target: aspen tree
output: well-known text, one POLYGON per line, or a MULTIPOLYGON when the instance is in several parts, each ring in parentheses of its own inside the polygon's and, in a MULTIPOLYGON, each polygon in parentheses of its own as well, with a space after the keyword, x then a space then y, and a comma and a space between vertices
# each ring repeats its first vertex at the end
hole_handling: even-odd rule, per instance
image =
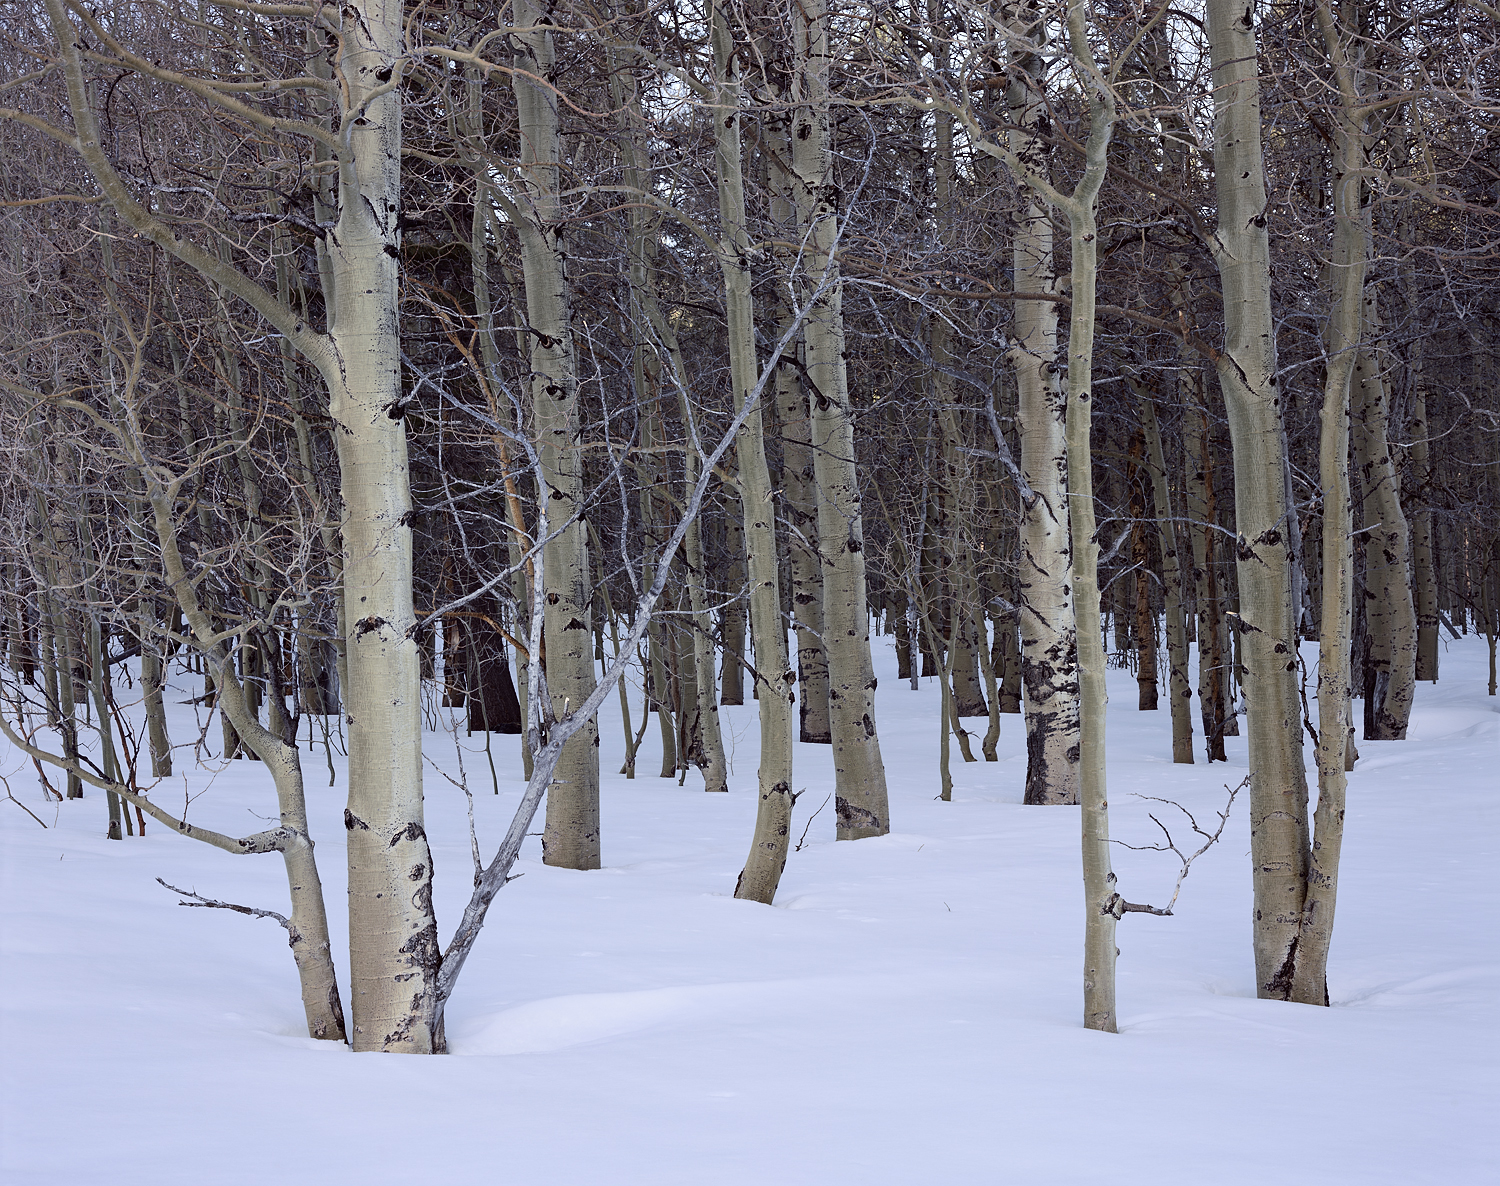
MULTIPOLYGON (((557 714, 586 701, 593 689, 590 612, 592 598, 584 523, 578 520, 583 489, 576 365, 571 319, 571 290, 566 268, 568 249, 560 192, 563 184, 552 25, 542 6, 533 0, 519 0, 514 7, 514 92, 520 121, 521 159, 518 172, 527 203, 514 221, 521 241, 527 321, 530 334, 531 402, 541 467, 539 494, 548 500, 548 516, 556 535, 542 546, 547 681, 557 714)), ((598 726, 590 720, 572 737, 558 765, 555 783, 548 789, 543 844, 546 864, 582 870, 600 868, 598 726)))
POLYGON ((1226 338, 1215 364, 1228 409, 1235 475, 1235 511, 1239 612, 1234 619, 1249 718, 1254 944, 1258 996, 1284 999, 1290 993, 1306 882, 1308 845, 1307 792, 1304 766, 1283 453, 1284 446, 1270 290, 1269 258, 1254 9, 1236 0, 1206 0, 1214 86, 1214 166, 1219 225, 1211 246, 1222 284, 1226 338))
MULTIPOLYGON (((1049 299, 1016 299, 1010 358, 1016 377, 1017 397, 1016 418, 1021 470, 1032 493, 1023 502, 1017 594, 1020 607, 1019 632, 1027 748, 1026 802, 1030 804, 1073 804, 1079 801, 1080 720, 1077 625, 1071 578, 1072 548, 1069 533, 1066 397, 1057 377, 1057 305, 1049 299)), ((1048 173, 1046 144, 1040 132, 1047 105, 1040 86, 1041 59, 1031 43, 1041 36, 1040 14, 1029 4, 1020 8, 1008 26, 1011 69, 1007 97, 1011 126, 1008 148, 1023 169, 1044 178, 1048 173)), ((1014 290, 1047 296, 1058 292, 1050 205, 1035 188, 1024 184, 1011 245, 1014 290)))
MULTIPOLYGON (((679 750, 684 768, 690 760, 700 767, 707 792, 727 792, 727 767, 719 724, 711 616, 705 603, 706 574, 699 521, 689 524, 683 545, 684 576, 692 625, 689 636, 691 655, 686 657, 691 675, 691 694, 684 693, 681 705, 679 750)), ((684 487, 690 492, 697 483, 699 459, 705 452, 689 402, 687 364, 670 320, 662 315, 655 293, 654 248, 647 247, 646 284, 637 296, 671 363, 670 377, 678 392, 679 412, 686 436, 684 451, 684 487)))
MULTIPOLYGON (((782 435, 782 480, 788 529, 786 543, 789 559, 791 609, 796 642, 799 710, 799 740, 805 743, 832 744, 827 659, 823 639, 823 574, 818 542, 817 490, 808 395, 796 357, 784 359, 776 371, 776 412, 782 435)), ((768 166, 771 223, 779 239, 796 242, 796 214, 792 192, 793 181, 784 164, 792 155, 791 123, 785 116, 767 115, 767 124, 780 133, 778 151, 768 166)), ((783 333, 796 319, 787 283, 777 284, 778 325, 783 333)), ((783 249, 778 263, 789 276, 796 263, 791 253, 783 249)))
MULTIPOLYGON (((773 493, 765 454, 762 418, 751 393, 767 384, 769 373, 757 378, 749 237, 746 212, 741 141, 743 90, 735 47, 737 23, 724 0, 714 0, 711 17, 713 64, 712 106, 720 238, 717 255, 724 286, 731 374, 736 412, 744 421, 736 439, 746 564, 750 587, 749 612, 761 740, 755 825, 749 855, 736 883, 735 897, 770 904, 774 898, 790 846, 791 813, 795 800, 791 785, 793 754, 792 721, 795 675, 790 666, 785 625, 782 620, 773 493)), ((788 325, 782 335, 783 349, 797 327, 788 325)), ((769 363, 780 374, 779 357, 769 363)))
POLYGON ((829 123, 831 51, 827 0, 810 0, 793 8, 794 68, 792 96, 792 164, 799 226, 805 246, 799 303, 806 306, 805 338, 815 476, 818 487, 818 544, 823 564, 823 640, 829 668, 829 712, 836 778, 835 803, 838 838, 845 841, 887 834, 890 828, 886 780, 874 715, 875 680, 870 651, 861 506, 854 446, 854 415, 847 378, 840 272, 835 250, 839 235, 839 188, 835 179, 829 123))
POLYGON ((1322 538, 1322 611, 1319 632, 1316 836, 1309 855, 1308 880, 1301 918, 1290 999, 1306 1003, 1327 1005, 1326 969, 1334 916, 1345 815, 1351 620, 1353 587, 1349 464, 1350 402, 1362 337, 1362 305, 1369 255, 1362 196, 1367 137, 1351 40, 1339 30, 1330 0, 1319 0, 1315 14, 1340 100, 1336 115, 1333 188, 1334 232, 1328 270, 1330 304, 1318 474, 1323 495, 1322 538))
POLYGON ((1416 652, 1413 676, 1418 681, 1430 680, 1436 682, 1439 670, 1437 577, 1434 559, 1434 531, 1429 489, 1433 478, 1430 450, 1430 432, 1426 407, 1426 396, 1420 365, 1417 374, 1410 429, 1412 441, 1410 451, 1411 469, 1415 490, 1412 497, 1416 505, 1411 524, 1412 549, 1413 593, 1417 633, 1416 652))
POLYGON ((1140 401, 1141 418, 1146 441, 1148 467, 1153 492, 1162 560, 1166 613, 1169 676, 1168 693, 1171 716, 1173 763, 1193 764, 1191 705, 1192 692, 1188 677, 1188 644, 1182 594, 1183 582, 1178 553, 1178 537, 1171 503, 1160 430, 1152 401, 1144 394, 1140 401))
POLYGON ((1362 491, 1361 526, 1365 531, 1365 611, 1371 641, 1364 690, 1367 739, 1404 740, 1415 690, 1417 624, 1410 572, 1410 537, 1389 437, 1389 395, 1385 372, 1390 357, 1381 344, 1381 322, 1377 292, 1368 285, 1363 297, 1365 331, 1355 369, 1351 395, 1352 443, 1362 491))
MULTIPOLYGON (((1072 543, 1065 594, 1077 599, 1072 647, 1077 674, 1079 732, 1075 754, 1065 755, 1078 771, 1085 917, 1084 966, 1084 1026, 1115 1033, 1115 926, 1124 908, 1111 867, 1105 768, 1105 657, 1101 632, 1097 534, 1092 477, 1093 360, 1098 270, 1097 199, 1108 170, 1108 149, 1118 117, 1113 76, 1100 69, 1090 48, 1083 0, 1069 0, 1066 11, 1067 43, 1071 62, 1088 100, 1089 119, 1082 172, 1070 193, 1054 187, 1037 154, 1040 147, 1035 134, 1005 143, 977 134, 975 147, 1002 162, 1028 191, 1065 214, 1070 229, 1071 287, 1066 403, 1060 408, 1064 450, 1052 463, 1066 502, 1067 518, 1062 539, 1072 543)), ((1034 54, 1040 23, 1033 9, 1030 23, 1009 23, 1006 34, 1018 47, 1034 54)), ((1041 101, 1030 82, 1016 127, 1025 128, 1024 112, 1041 101)), ((1023 491, 1023 497, 1039 497, 1040 491, 1023 491)), ((999 446, 998 421, 991 424, 999 446)))
MULTIPOLYGON (((357 1049, 441 1050, 442 1034, 434 1029, 437 943, 431 904, 431 861, 422 821, 418 652, 412 633, 410 510, 404 432, 399 415, 401 379, 396 313, 401 125, 401 5, 383 0, 349 6, 339 15, 333 69, 340 81, 338 133, 297 120, 279 120, 179 74, 170 79, 243 119, 323 143, 337 159, 337 220, 329 247, 328 333, 320 334, 266 290, 142 206, 103 150, 87 90, 73 17, 102 33, 92 17, 62 0, 47 0, 48 15, 59 49, 76 134, 53 134, 74 149, 122 220, 257 311, 318 367, 328 388, 340 459, 345 596, 350 607, 346 696, 350 782, 348 809, 353 1043, 357 1049)), ((170 73, 120 46, 110 45, 114 57, 145 74, 170 73)))

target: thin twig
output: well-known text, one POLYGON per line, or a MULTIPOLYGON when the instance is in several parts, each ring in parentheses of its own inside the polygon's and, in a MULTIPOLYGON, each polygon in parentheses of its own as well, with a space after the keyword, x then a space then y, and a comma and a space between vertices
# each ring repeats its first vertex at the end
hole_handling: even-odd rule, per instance
POLYGON ((1172 852, 1180 859, 1181 866, 1171 898, 1165 908, 1127 902, 1118 892, 1112 895, 1103 908, 1105 912, 1112 913, 1118 919, 1128 912, 1138 912, 1171 917, 1183 883, 1190 870, 1191 864, 1219 840, 1226 825, 1236 796, 1252 781, 1248 774, 1237 787, 1224 786, 1230 795, 1223 810, 1218 813, 1219 825, 1211 834, 1200 827, 1191 812, 1175 801, 1153 796, 1139 795, 1134 796, 1149 801, 1160 802, 1174 807, 1186 816, 1194 832, 1204 838, 1204 843, 1190 855, 1184 854, 1172 838, 1170 832, 1154 814, 1148 816, 1163 833, 1166 843, 1136 846, 1117 840, 1110 841, 1132 850, 1172 852))
POLYGON ((6 798, 13 802, 34 819, 41 826, 45 829, 49 827, 41 819, 18 799, 16 799, 10 788, 7 780, 5 784, 7 793, 6 798))
POLYGON ((275 920, 288 932, 289 942, 295 943, 300 936, 298 930, 289 918, 277 912, 211 899, 190 891, 173 886, 158 877, 157 882, 170 891, 193 900, 178 902, 181 906, 225 909, 255 917, 270 918, 275 920))
MULTIPOLYGON (((827 804, 832 795, 830 794, 820 806, 808 819, 802 835, 795 847, 793 852, 800 852, 806 840, 811 824, 816 817, 827 804)), ((805 792, 805 788, 797 793, 793 798, 793 806, 795 806, 795 799, 805 792)))

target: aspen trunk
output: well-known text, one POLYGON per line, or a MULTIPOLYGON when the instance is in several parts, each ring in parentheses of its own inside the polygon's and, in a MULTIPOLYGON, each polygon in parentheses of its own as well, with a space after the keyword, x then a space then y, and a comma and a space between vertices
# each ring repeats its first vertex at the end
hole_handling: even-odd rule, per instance
POLYGON ((1183 582, 1178 550, 1178 536, 1170 497, 1160 431, 1153 404, 1147 396, 1140 401, 1142 423, 1147 447, 1147 461, 1152 485, 1162 562, 1166 614, 1169 678, 1168 691, 1172 730, 1173 763, 1193 765, 1191 700, 1192 692, 1188 674, 1189 664, 1183 597, 1183 582))
MULTIPOLYGON (((327 385, 340 456, 346 600, 359 620, 349 622, 349 830, 351 966, 354 979, 355 1049, 441 1050, 435 987, 439 955, 431 906, 431 864, 421 816, 419 672, 411 595, 411 552, 404 430, 397 417, 401 394, 397 289, 400 214, 402 17, 399 0, 368 0, 342 9, 336 49, 341 115, 349 116, 332 185, 338 193, 338 224, 326 238, 325 296, 330 330, 321 336, 269 292, 160 220, 138 201, 105 152, 89 100, 77 33, 61 0, 47 0, 48 17, 59 44, 79 157, 118 214, 144 236, 252 306, 317 365, 327 385)), ((303 978, 311 1031, 328 1035, 337 1006, 324 926, 311 924, 312 911, 321 917, 321 888, 310 868, 311 846, 300 823, 281 841, 293 898, 293 922, 308 941, 297 953, 300 968, 317 966, 331 990, 320 997, 303 978), (313 1025, 315 1006, 324 1023, 313 1025)), ((248 716, 224 646, 215 643, 210 659, 220 696, 231 700, 254 749, 268 735, 248 716)), ((195 604, 193 630, 200 640, 217 637, 178 556, 169 580, 185 613, 195 604)), ((152 494, 162 553, 173 551, 171 491, 152 494)), ((294 812, 291 774, 277 782, 284 815, 294 812)), ((142 456, 133 458, 147 484, 160 480, 142 456)), ((297 750, 284 756, 291 770, 297 750)))
MULTIPOLYGON (((583 492, 582 460, 578 452, 579 416, 567 262, 566 222, 559 193, 562 184, 557 91, 532 78, 551 79, 555 58, 549 18, 536 0, 522 0, 515 6, 513 44, 518 45, 512 82, 520 121, 521 163, 519 172, 528 201, 518 227, 522 250, 527 320, 531 333, 531 400, 540 461, 537 489, 548 497, 547 516, 554 538, 542 546, 547 685, 557 717, 586 700, 595 684, 591 653, 591 590, 584 525, 578 518, 583 492)), ((593 719, 569 739, 548 789, 543 844, 545 864, 581 870, 600 868, 598 732, 593 719)))
MULTIPOLYGON (((706 577, 699 520, 695 519, 689 526, 683 542, 683 557, 692 623, 692 646, 695 702, 693 712, 694 758, 705 780, 705 792, 727 792, 727 766, 720 732, 711 615, 706 607, 704 588, 706 577)), ((690 496, 697 480, 697 442, 690 441, 685 452, 684 485, 685 497, 690 496)), ((684 425, 690 424, 684 371, 677 371, 679 395, 684 425)), ((668 340, 676 369, 684 366, 674 336, 668 340)))
MULTIPOLYGON (((784 504, 789 525, 797 531, 788 533, 793 627, 795 631, 799 693, 799 738, 803 743, 832 744, 828 689, 828 664, 822 637, 822 572, 818 553, 817 504, 807 395, 793 360, 782 360, 776 372, 777 411, 782 431, 784 504)), ((785 300, 781 301, 780 332, 785 333, 795 315, 785 300)), ((782 206, 790 219, 790 201, 773 201, 773 211, 782 206)))
MULTIPOLYGON (((692 761, 704 775, 706 792, 727 792, 727 768, 719 724, 711 616, 705 604, 706 575, 699 520, 695 519, 688 527, 683 543, 683 563, 691 626, 686 642, 679 631, 675 650, 680 660, 691 658, 691 677, 680 698, 678 757, 682 770, 692 761)), ((656 297, 655 248, 644 243, 644 279, 635 296, 670 359, 672 381, 678 393, 680 419, 686 436, 684 455, 684 495, 689 497, 698 480, 698 466, 702 445, 694 433, 695 418, 689 403, 687 365, 670 320, 663 315, 656 297)))
POLYGON ((1214 165, 1219 217, 1214 253, 1220 275, 1226 323, 1225 346, 1216 363, 1228 410, 1234 462, 1239 612, 1234 621, 1249 720, 1255 964, 1258 996, 1285 999, 1291 992, 1308 859, 1307 791, 1301 743, 1302 729, 1285 492, 1283 443, 1272 315, 1256 47, 1251 11, 1231 0, 1207 0, 1214 87, 1214 165))
POLYGON ((743 592, 747 583, 742 522, 742 511, 738 509, 739 499, 734 495, 726 495, 727 508, 724 518, 725 587, 723 592, 726 603, 721 616, 723 647, 720 680, 720 705, 742 705, 744 698, 744 660, 747 625, 746 601, 743 592))
POLYGON ((1430 456, 1430 433, 1427 419, 1425 394, 1419 368, 1410 429, 1410 461, 1415 489, 1410 499, 1414 505, 1411 517, 1412 581, 1416 626, 1416 649, 1413 679, 1437 682, 1439 669, 1437 586, 1434 561, 1432 512, 1429 504, 1432 475, 1430 456))
POLYGON ((870 650, 860 496, 854 449, 854 412, 847 383, 841 283, 834 250, 839 231, 829 125, 829 18, 826 0, 812 0, 794 10, 797 65, 794 77, 793 166, 798 217, 806 245, 801 304, 808 306, 805 335, 818 506, 819 549, 823 560, 823 634, 829 669, 830 730, 833 742, 836 781, 835 800, 838 839, 850 840, 886 834, 890 828, 886 781, 874 716, 874 678, 870 650))
POLYGON ((1216 507, 1208 420, 1201 373, 1195 370, 1189 372, 1188 394, 1190 399, 1184 411, 1185 458, 1187 470, 1187 505, 1197 603, 1198 669, 1198 690, 1208 763, 1225 760, 1227 659, 1224 641, 1222 606, 1217 570, 1216 507))
POLYGON ((1149 552, 1145 524, 1145 499, 1141 471, 1141 458, 1145 448, 1144 432, 1133 433, 1129 448, 1130 462, 1127 480, 1130 489, 1131 541, 1132 564, 1136 568, 1134 630, 1136 650, 1136 674, 1138 689, 1138 711, 1157 711, 1159 695, 1157 675, 1156 620, 1151 604, 1149 585, 1149 552))
MULTIPOLYGON (((988 724, 981 745, 981 751, 986 761, 998 761, 997 746, 1001 731, 1001 696, 1000 685, 987 638, 983 638, 977 653, 985 685, 988 707, 988 724)), ((987 624, 983 629, 983 634, 988 634, 987 624)))
MULTIPOLYGON (((1084 980, 1084 1023, 1087 1028, 1117 1033, 1115 988, 1117 895, 1110 853, 1105 757, 1106 689, 1105 658, 1100 630, 1097 533, 1094 506, 1090 434, 1093 402, 1092 376, 1098 248, 1095 203, 1107 169, 1107 152, 1116 116, 1110 92, 1094 90, 1089 79, 1090 129, 1086 146, 1085 169, 1067 210, 1070 225, 1072 305, 1070 315, 1066 432, 1070 527, 1073 544, 1071 572, 1077 605, 1077 645, 1081 695, 1080 780, 1082 862, 1085 903, 1084 980)), ((1094 66, 1089 52, 1081 0, 1069 0, 1068 21, 1070 47, 1081 73, 1094 66)))
MULTIPOLYGON (((1028 761, 1024 801, 1029 804, 1075 804, 1079 802, 1080 719, 1077 626, 1070 569, 1072 552, 1069 534, 1066 396, 1057 383, 1057 314, 1054 302, 1016 300, 1010 360, 1016 375, 1020 467, 1034 495, 1023 507, 1017 592, 1028 761)), ((1054 259, 1051 209, 1030 187, 1023 187, 1024 208, 1017 212, 1012 251, 1015 290, 1052 294, 1058 290, 1054 259)), ((1038 131, 1046 116, 1046 102, 1036 83, 1042 65, 1031 54, 1015 53, 1008 99, 1011 120, 1010 147, 1023 166, 1042 176, 1047 176, 1046 147, 1038 131)))
POLYGON ((1399 480, 1391 453, 1388 429, 1388 392, 1377 342, 1381 324, 1376 293, 1367 290, 1364 296, 1364 341, 1356 363, 1351 397, 1352 441, 1362 492, 1362 526, 1366 528, 1366 614, 1371 637, 1370 662, 1374 679, 1366 678, 1367 713, 1375 728, 1365 736, 1382 740, 1404 740, 1414 695, 1417 642, 1417 624, 1409 569, 1410 549, 1408 526, 1399 495, 1399 480))
POLYGON ((1317 778, 1318 800, 1290 998, 1298 1002, 1328 1005, 1326 971, 1333 926, 1345 816, 1352 597, 1352 514, 1349 471, 1350 401, 1362 336, 1362 299, 1369 256, 1362 197, 1366 138, 1361 124, 1356 74, 1327 0, 1319 0, 1317 16, 1342 102, 1336 136, 1333 200, 1335 221, 1330 266, 1330 307, 1318 474, 1323 495, 1322 552, 1322 612, 1319 630, 1317 778))
POLYGON ((444 1050, 435 985, 440 953, 431 901, 432 862, 423 822, 419 659, 412 596, 411 506, 403 422, 392 415, 402 396, 397 307, 402 109, 399 89, 371 95, 398 65, 403 39, 401 5, 395 0, 371 0, 345 12, 340 72, 352 106, 365 112, 352 131, 350 159, 340 164, 338 226, 329 249, 334 287, 330 337, 339 363, 326 369, 340 462, 348 682, 343 691, 349 751, 349 796, 345 815, 349 868, 352 1043, 355 1049, 431 1053, 444 1050))
MULTIPOLYGON (((789 564, 791 615, 795 638, 799 693, 799 740, 804 743, 831 744, 828 658, 823 643, 823 573, 819 554, 818 499, 808 394, 801 376, 801 349, 793 357, 782 357, 775 374, 776 416, 782 435, 782 504, 788 528, 784 535, 789 564)), ((790 122, 783 118, 770 123, 780 133, 781 151, 767 164, 771 220, 779 239, 795 243, 797 236, 793 177, 786 167, 793 153, 790 122)), ((790 286, 782 283, 777 290, 778 333, 783 336, 796 324, 790 286)), ((795 266, 790 258, 781 259, 783 268, 795 266)))
MULTIPOLYGON (((791 669, 782 614, 773 493, 765 452, 762 418, 758 404, 747 416, 736 440, 746 562, 750 586, 750 618, 761 742, 756 820, 749 853, 735 888, 735 897, 768 904, 773 901, 790 847, 791 817, 795 799, 791 786, 793 753, 792 726, 795 674, 791 669)), ((737 412, 742 412, 758 377, 741 143, 741 89, 731 15, 723 3, 715 2, 712 13, 715 156, 721 238, 719 261, 724 282, 733 395, 737 412)))

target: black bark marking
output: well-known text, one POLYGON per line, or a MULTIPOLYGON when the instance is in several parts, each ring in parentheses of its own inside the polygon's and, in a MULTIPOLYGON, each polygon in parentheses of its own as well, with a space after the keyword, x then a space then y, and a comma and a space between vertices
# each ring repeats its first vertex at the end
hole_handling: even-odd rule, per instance
MULTIPOLYGON (((430 923, 413 935, 398 949, 398 953, 409 956, 408 964, 413 967, 435 971, 441 963, 441 951, 435 923, 430 923)), ((425 893, 430 897, 431 890, 429 884, 418 891, 418 897, 425 893)))
POLYGON ((364 821, 353 815, 351 811, 346 808, 344 815, 346 830, 352 830, 357 827, 362 830, 369 830, 369 826, 364 821))
POLYGON ((387 624, 385 619, 372 615, 357 623, 354 634, 356 639, 363 637, 367 633, 374 631, 387 624))
POLYGON ((425 831, 421 825, 413 821, 395 833, 388 846, 393 847, 402 840, 414 840, 425 839, 425 831))
POLYGON ((837 823, 840 829, 851 830, 861 828, 882 828, 881 821, 875 814, 860 806, 851 803, 841 796, 836 796, 835 803, 837 823))
POLYGON ((1284 961, 1265 988, 1278 999, 1286 1000, 1290 998, 1292 990, 1296 964, 1296 956, 1301 936, 1294 936, 1289 945, 1284 961))

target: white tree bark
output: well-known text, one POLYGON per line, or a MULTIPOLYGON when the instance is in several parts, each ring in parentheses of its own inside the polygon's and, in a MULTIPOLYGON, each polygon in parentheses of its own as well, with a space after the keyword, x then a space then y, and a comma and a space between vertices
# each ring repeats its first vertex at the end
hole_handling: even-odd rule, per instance
POLYGON ((829 671, 829 712, 836 776, 835 801, 838 839, 850 840, 886 834, 890 828, 886 780, 874 715, 875 680, 870 652, 861 507, 854 448, 854 415, 847 383, 841 285, 834 250, 838 237, 838 189, 834 178, 829 126, 829 16, 826 0, 809 0, 793 9, 796 64, 792 114, 795 193, 806 252, 801 280, 808 313, 804 329, 818 508, 819 549, 823 560, 823 633, 829 671))
MULTIPOLYGON (((533 424, 541 462, 539 496, 548 499, 547 516, 557 535, 543 545, 542 581, 545 621, 547 683, 559 717, 588 698, 594 687, 590 624, 591 590, 584 524, 577 518, 583 493, 582 460, 578 451, 579 421, 564 215, 559 194, 562 185, 557 92, 527 75, 553 80, 555 53, 543 7, 534 0, 519 0, 514 9, 515 72, 512 76, 521 130, 521 177, 528 207, 519 219, 528 321, 531 334, 531 389, 533 424)), ((548 792, 543 845, 546 864, 576 869, 600 868, 598 726, 591 720, 569 739, 548 792)))
MULTIPOLYGON (((175 79, 197 94, 251 122, 297 134, 328 149, 337 162, 338 221, 328 244, 329 334, 318 334, 275 296, 142 206, 104 153, 88 102, 77 37, 61 0, 48 0, 49 19, 59 39, 76 134, 71 143, 117 213, 145 236, 254 308, 317 366, 328 388, 340 454, 345 588, 349 637, 349 844, 353 1042, 356 1049, 437 1050, 435 979, 439 957, 431 903, 431 861, 422 824, 417 644, 412 640, 411 563, 404 428, 391 414, 399 405, 401 383, 396 312, 401 124, 400 89, 402 16, 399 0, 349 4, 339 15, 333 72, 340 85, 336 132, 319 124, 275 119, 193 80, 175 79)), ((156 65, 138 58, 135 67, 150 74, 156 65)))
MULTIPOLYGON (((741 85, 734 57, 734 22, 724 3, 715 2, 712 15, 714 63, 713 121, 720 224, 719 261, 724 282, 732 384, 736 410, 744 421, 736 439, 745 552, 750 586, 750 620, 761 739, 756 820, 750 851, 736 885, 735 897, 770 904, 774 898, 790 846, 790 821, 795 798, 792 788, 792 712, 795 678, 788 655, 786 627, 782 619, 775 528, 775 507, 766 459, 760 405, 748 401, 769 382, 769 372, 757 380, 749 237, 746 216, 741 139, 741 85)), ((795 325, 784 329, 783 346, 795 332, 795 325)))
POLYGON ((1362 299, 1369 256, 1362 197, 1365 145, 1356 68, 1327 0, 1319 0, 1316 16, 1341 100, 1335 142, 1333 195, 1334 233, 1329 268, 1330 308, 1318 472, 1323 495, 1322 546, 1323 577, 1317 690, 1319 715, 1317 751, 1318 798, 1291 1000, 1327 1005, 1326 967, 1333 926, 1345 816, 1353 575, 1351 537, 1352 517, 1348 460, 1350 396, 1362 333, 1362 299))
POLYGON ((430 1053, 443 1050, 443 1035, 436 1028, 436 978, 440 954, 431 899, 432 861, 423 824, 419 658, 412 598, 410 500, 404 427, 397 411, 402 391, 397 304, 402 103, 399 88, 389 85, 401 69, 402 7, 398 0, 372 0, 344 11, 338 75, 346 89, 350 120, 348 158, 339 161, 338 220, 328 248, 334 284, 330 366, 324 367, 340 460, 348 686, 343 689, 349 749, 349 796, 345 819, 348 836, 352 1028, 354 1049, 430 1053))
MULTIPOLYGON (((1080 718, 1077 623, 1070 570, 1073 561, 1068 518, 1067 398, 1057 377, 1057 305, 1050 300, 1016 300, 1010 359, 1016 375, 1020 468, 1033 494, 1023 501, 1017 591, 1027 749, 1026 804, 1075 804, 1079 802, 1080 718)), ((1014 290, 1045 295, 1058 292, 1051 206, 1025 179, 1012 242, 1014 290)), ((1039 133, 1047 108, 1034 72, 1041 63, 1027 48, 1011 48, 1012 74, 1007 96, 1012 124, 1008 148, 1025 171, 1045 179, 1049 173, 1045 145, 1039 133)), ((1012 32, 1024 42, 1037 35, 1035 9, 1029 7, 1012 22, 1012 32)))
POLYGON ((1253 8, 1237 0, 1207 0, 1215 102, 1213 150, 1219 221, 1212 245, 1221 278, 1227 338, 1216 364, 1227 406, 1233 447, 1240 611, 1236 621, 1249 721, 1255 962, 1259 996, 1285 999, 1291 990, 1308 861, 1307 788, 1301 748, 1302 733, 1283 454, 1284 449, 1270 290, 1269 256, 1253 8))

